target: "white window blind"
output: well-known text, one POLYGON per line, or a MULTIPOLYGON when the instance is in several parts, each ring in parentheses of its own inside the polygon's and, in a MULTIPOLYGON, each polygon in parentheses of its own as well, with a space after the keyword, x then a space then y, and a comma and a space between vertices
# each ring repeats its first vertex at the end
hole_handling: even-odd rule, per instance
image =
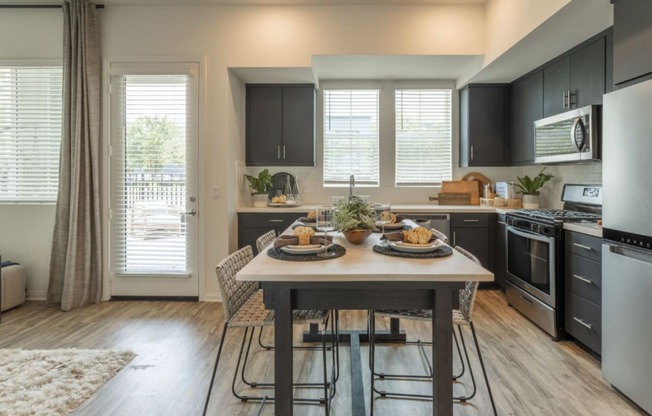
POLYGON ((112 150, 111 173, 113 261, 114 273, 118 275, 183 274, 187 272, 187 229, 186 218, 182 213, 186 211, 187 191, 187 173, 195 166, 190 166, 186 155, 192 154, 194 141, 186 139, 195 135, 197 111, 196 104, 196 81, 192 75, 184 74, 147 75, 115 75, 111 77, 112 109, 119 109, 111 114, 112 150))
POLYGON ((379 90, 324 90, 323 97, 324 120, 323 137, 323 156, 324 164, 323 179, 324 185, 348 185, 350 176, 355 175, 356 185, 378 186, 379 182, 379 90))
POLYGON ((395 168, 395 176, 396 186, 433 186, 440 185, 442 181, 451 179, 452 173, 452 135, 451 130, 452 124, 451 91, 430 89, 403 89, 395 92, 396 135, 395 168))
POLYGON ((0 202, 56 202, 58 186, 59 154, 62 131, 62 67, 24 66, 0 66, 0 202))

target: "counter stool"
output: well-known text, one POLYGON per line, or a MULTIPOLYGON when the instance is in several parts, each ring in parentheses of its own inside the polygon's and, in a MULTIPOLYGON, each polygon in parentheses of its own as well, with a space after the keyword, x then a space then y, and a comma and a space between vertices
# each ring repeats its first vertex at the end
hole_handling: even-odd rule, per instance
MULTIPOLYGON (((374 404, 374 392, 383 397, 394 397, 410 399, 432 399, 432 395, 391 392, 378 390, 375 385, 375 381, 379 379, 408 379, 432 381, 432 371, 430 367, 430 374, 425 376, 397 375, 389 375, 375 372, 375 315, 393 318, 399 318, 423 321, 432 321, 432 310, 425 309, 423 310, 386 310, 370 311, 369 337, 371 376, 371 415, 373 416, 374 404)), ((460 308, 453 310, 453 334, 455 335, 454 327, 457 327, 473 386, 472 392, 467 396, 458 396, 453 399, 463 402, 472 399, 477 392, 476 383, 461 327, 466 326, 470 327, 487 389, 490 398, 493 414, 497 416, 497 412, 476 333, 472 319, 472 315, 479 282, 466 282, 464 289, 460 291, 460 308)), ((479 264, 481 262, 472 254, 459 246, 454 249, 479 264)), ((461 353, 455 336, 458 353, 461 359, 461 353)), ((464 370, 464 359, 462 363, 464 370)))
MULTIPOLYGON (((234 278, 240 270, 253 259, 253 251, 249 245, 229 255, 216 266, 216 271, 221 293, 223 297, 224 319, 225 320, 211 379, 202 415, 207 415, 208 406, 228 328, 245 328, 231 386, 231 390, 234 396, 243 401, 260 401, 263 405, 268 401, 274 401, 274 397, 264 396, 249 396, 240 394, 236 389, 236 382, 243 356, 245 361, 242 368, 243 375, 254 332, 257 327, 274 326, 274 316, 272 311, 265 309, 262 291, 258 289, 258 282, 239 282, 234 278), (243 355, 247 344, 247 355, 243 355)), ((334 382, 328 382, 325 334, 329 321, 329 312, 320 310, 310 311, 300 310, 293 313, 294 322, 299 324, 316 323, 323 325, 322 336, 323 382, 319 383, 295 383, 294 387, 307 387, 318 386, 323 389, 324 397, 315 399, 307 398, 296 398, 293 402, 324 404, 326 416, 330 414, 330 402, 334 394, 334 382)), ((253 387, 274 387, 273 383, 249 383, 253 387)), ((331 335, 334 343, 335 338, 333 326, 331 322, 331 335)), ((331 379, 334 379, 335 367, 334 364, 331 373, 331 379)), ((261 405, 258 414, 263 410, 261 405)), ((333 345, 331 351, 336 350, 333 345)), ((336 360, 333 354, 333 362, 336 360)))

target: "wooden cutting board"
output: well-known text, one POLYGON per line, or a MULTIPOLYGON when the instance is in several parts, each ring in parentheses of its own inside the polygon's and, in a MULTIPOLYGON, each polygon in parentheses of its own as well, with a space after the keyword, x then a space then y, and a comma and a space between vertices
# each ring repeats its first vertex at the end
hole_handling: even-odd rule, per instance
POLYGON ((470 205, 480 205, 480 196, 478 182, 474 181, 443 181, 441 193, 469 193, 471 196, 470 205))

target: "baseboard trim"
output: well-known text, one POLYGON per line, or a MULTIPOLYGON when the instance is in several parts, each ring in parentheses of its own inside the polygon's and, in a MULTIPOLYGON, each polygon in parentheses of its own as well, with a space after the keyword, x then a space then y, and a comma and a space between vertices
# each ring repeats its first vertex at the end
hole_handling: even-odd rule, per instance
POLYGON ((194 302, 198 301, 198 296, 112 296, 109 301, 167 301, 190 302, 194 302))
POLYGON ((43 291, 27 291, 26 294, 26 300, 33 301, 45 301, 47 296, 47 292, 43 291))
POLYGON ((202 296, 201 301, 206 302, 221 302, 222 300, 219 292, 211 292, 209 293, 205 293, 203 297, 202 296))

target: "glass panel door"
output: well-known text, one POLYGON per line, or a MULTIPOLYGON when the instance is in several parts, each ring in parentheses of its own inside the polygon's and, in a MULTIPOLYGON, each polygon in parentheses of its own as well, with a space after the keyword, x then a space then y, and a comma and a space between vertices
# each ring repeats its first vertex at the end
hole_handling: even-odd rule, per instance
POLYGON ((111 258, 112 296, 198 296, 197 255, 197 92, 196 77, 191 73, 124 74, 111 76, 111 226, 112 248, 111 258))
POLYGON ((549 297, 553 294, 554 286, 552 279, 554 275, 554 266, 553 249, 554 239, 550 239, 542 236, 529 236, 524 232, 520 232, 508 226, 508 272, 531 287, 535 288, 543 294, 549 297))

